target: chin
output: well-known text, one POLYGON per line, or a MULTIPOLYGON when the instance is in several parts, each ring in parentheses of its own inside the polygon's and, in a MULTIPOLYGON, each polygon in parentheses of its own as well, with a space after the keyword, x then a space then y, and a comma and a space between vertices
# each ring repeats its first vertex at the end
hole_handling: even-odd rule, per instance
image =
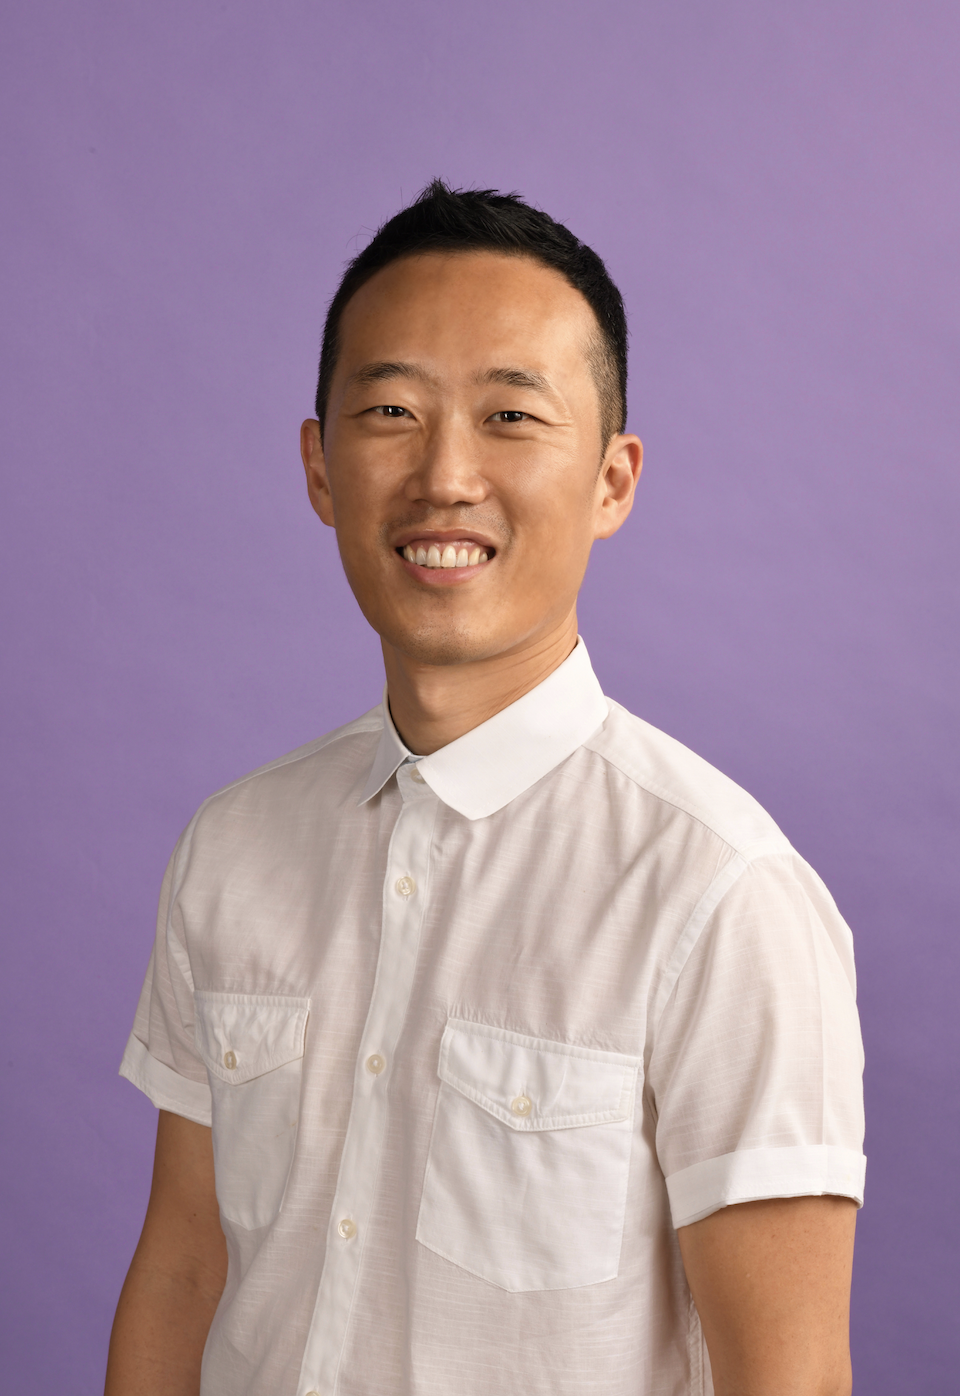
POLYGON ((500 650, 493 637, 466 627, 432 625, 414 629, 398 628, 380 632, 385 641, 417 663, 439 666, 461 664, 479 661, 490 657, 500 650))

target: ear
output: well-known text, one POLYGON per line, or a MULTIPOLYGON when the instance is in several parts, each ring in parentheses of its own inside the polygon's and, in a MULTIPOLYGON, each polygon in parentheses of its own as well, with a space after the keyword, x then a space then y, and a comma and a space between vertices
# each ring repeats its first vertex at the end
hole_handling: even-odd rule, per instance
POLYGON ((313 508, 325 524, 333 527, 335 523, 332 496, 327 475, 319 422, 315 419, 307 419, 302 423, 300 436, 301 454, 306 474, 308 494, 313 508))
POLYGON ((643 448, 639 438, 631 434, 618 434, 611 439, 603 459, 597 482, 596 510, 594 538, 607 538, 617 531, 626 519, 632 507, 636 487, 642 468, 643 448))

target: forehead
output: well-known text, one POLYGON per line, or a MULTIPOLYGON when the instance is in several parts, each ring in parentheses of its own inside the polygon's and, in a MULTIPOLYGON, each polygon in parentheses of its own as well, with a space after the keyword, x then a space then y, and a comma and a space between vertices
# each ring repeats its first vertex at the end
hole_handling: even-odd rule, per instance
POLYGON ((519 359, 537 368, 588 372, 587 352, 598 328, 592 310, 585 298, 559 273, 527 256, 513 256, 484 252, 431 253, 406 257, 380 270, 358 290, 345 307, 341 321, 338 372, 368 359, 429 358, 436 366, 474 363, 492 358, 509 362, 519 359))

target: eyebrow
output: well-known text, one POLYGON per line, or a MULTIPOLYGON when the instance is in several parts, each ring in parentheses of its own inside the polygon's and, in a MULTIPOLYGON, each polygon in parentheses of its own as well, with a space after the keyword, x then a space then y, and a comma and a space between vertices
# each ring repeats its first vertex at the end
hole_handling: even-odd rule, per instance
POLYGON ((485 373, 478 374, 475 381, 479 384, 498 384, 519 389, 525 389, 546 394, 552 394, 554 390, 545 376, 535 371, 516 367, 491 368, 485 373))
POLYGON ((430 376, 420 365, 397 361, 375 361, 362 366, 350 377, 349 384, 362 387, 399 378, 413 379, 425 382, 433 381, 430 376))
MULTIPOLYGON (((374 361, 360 367, 350 378, 351 385, 361 387, 402 378, 430 383, 435 381, 420 364, 400 361, 374 361)), ((533 370, 510 366, 492 368, 476 375, 475 381, 478 385, 495 384, 547 394, 552 394, 554 390, 545 376, 533 370)))

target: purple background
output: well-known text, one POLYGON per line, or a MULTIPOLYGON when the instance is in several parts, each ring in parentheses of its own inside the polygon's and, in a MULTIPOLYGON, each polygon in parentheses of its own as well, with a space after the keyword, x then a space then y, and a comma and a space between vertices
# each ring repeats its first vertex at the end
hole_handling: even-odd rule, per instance
POLYGON ((160 876, 177 834, 202 798, 228 780, 368 708, 380 695, 379 653, 342 580, 332 537, 309 512, 296 449, 298 421, 310 412, 321 315, 344 260, 431 176, 518 190, 568 223, 603 254, 625 294, 632 322, 631 424, 647 444, 647 469, 632 522, 594 555, 582 605, 582 628, 606 691, 718 764, 760 798, 830 885, 857 938, 868 1067, 868 1205, 861 1215, 853 1323, 858 1393, 954 1393, 958 1358, 957 791, 958 213, 958 6, 888 0, 653 3, 347 3, 34 0, 7 8, 2 56, 4 236, 3 734, 7 737, 3 949, 4 1389, 98 1392, 115 1298, 138 1233, 149 1182, 154 1111, 116 1072, 148 954, 160 876))

